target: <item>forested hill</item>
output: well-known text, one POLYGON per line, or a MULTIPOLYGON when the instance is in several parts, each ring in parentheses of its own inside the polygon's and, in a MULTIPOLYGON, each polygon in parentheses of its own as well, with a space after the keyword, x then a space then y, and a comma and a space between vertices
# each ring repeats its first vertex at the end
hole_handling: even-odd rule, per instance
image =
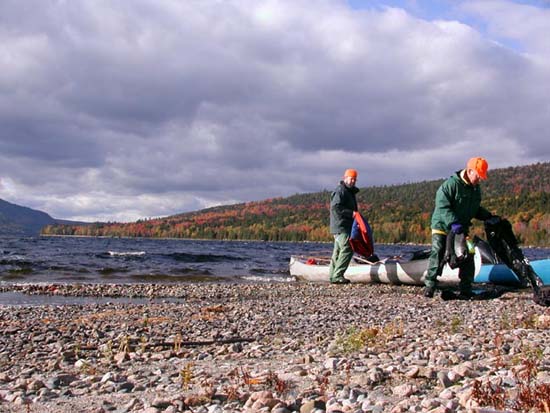
POLYGON ((44 212, 21 206, 0 199, 0 236, 36 236, 45 225, 57 222, 53 218, 44 212))
MULTIPOLYGON (((324 241, 331 240, 328 229, 330 191, 294 195, 289 197, 218 207, 156 219, 142 220, 130 224, 100 223, 85 226, 63 225, 46 226, 42 234, 71 235, 196 238, 205 239, 251 239, 255 240, 324 241)), ((487 181, 482 182, 484 198, 483 205, 492 212, 509 218, 524 245, 550 246, 550 162, 524 166, 491 170, 487 181)), ((431 181, 388 186, 362 188, 358 195, 360 210, 373 226, 376 243, 430 243, 430 219, 433 208, 435 192, 443 179, 431 181)), ((478 222, 473 231, 481 235, 482 227, 478 222)))
POLYGON ((33 209, 8 202, 0 198, 0 237, 10 237, 33 236, 39 235, 43 227, 49 224, 66 224, 79 225, 84 223, 72 221, 60 220, 53 218, 45 212, 33 209))

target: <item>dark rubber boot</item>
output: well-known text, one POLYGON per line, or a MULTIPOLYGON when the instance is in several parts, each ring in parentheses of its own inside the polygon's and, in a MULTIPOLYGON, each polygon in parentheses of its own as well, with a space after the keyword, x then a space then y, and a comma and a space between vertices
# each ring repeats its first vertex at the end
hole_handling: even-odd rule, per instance
POLYGON ((424 297, 429 298, 433 298, 435 293, 435 287, 425 287, 423 293, 424 297))

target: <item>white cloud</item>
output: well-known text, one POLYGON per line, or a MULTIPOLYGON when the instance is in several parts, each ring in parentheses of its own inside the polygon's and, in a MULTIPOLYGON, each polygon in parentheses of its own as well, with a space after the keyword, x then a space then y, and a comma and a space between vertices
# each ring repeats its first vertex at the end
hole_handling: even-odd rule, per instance
POLYGON ((547 2, 546 7, 537 6, 536 4, 524 4, 507 0, 473 0, 467 1, 461 6, 464 11, 478 16, 485 22, 489 37, 499 38, 517 41, 526 52, 545 59, 550 58, 550 45, 547 39, 548 28, 550 25, 550 10, 547 2))
POLYGON ((121 2, 77 0, 69 2, 4 0, 0 5, 0 175, 9 185, 0 186, 0 198, 44 210, 57 218, 96 220, 129 220, 192 210, 219 204, 260 199, 334 187, 344 169, 351 166, 360 170, 361 185, 381 185, 447 176, 473 155, 484 155, 493 167, 549 160, 550 152, 545 135, 550 126, 548 51, 544 30, 548 9, 505 1, 461 1, 458 15, 425 20, 395 6, 355 10, 338 0, 309 1, 303 0, 238 0, 218 1, 141 0, 121 2), (504 37, 522 42, 520 50, 506 45, 504 37), (465 17, 474 16, 481 25, 472 26, 465 17))

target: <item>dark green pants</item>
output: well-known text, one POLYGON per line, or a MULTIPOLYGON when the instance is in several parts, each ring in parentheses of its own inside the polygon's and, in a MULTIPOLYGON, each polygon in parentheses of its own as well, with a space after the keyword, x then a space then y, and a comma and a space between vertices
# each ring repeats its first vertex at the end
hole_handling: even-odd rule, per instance
POLYGON ((344 274, 353 256, 353 252, 349 240, 350 238, 348 234, 343 233, 335 235, 334 246, 329 268, 330 281, 337 281, 344 278, 344 274))
MULTIPOLYGON (((446 246, 446 236, 441 234, 432 234, 432 245, 429 259, 427 275, 425 279, 425 285, 428 287, 435 287, 437 284, 437 277, 440 276, 443 266, 440 265, 444 258, 446 246)), ((475 266, 473 257, 471 257, 463 262, 459 268, 459 284, 460 292, 466 294, 471 293, 475 270, 475 266)))

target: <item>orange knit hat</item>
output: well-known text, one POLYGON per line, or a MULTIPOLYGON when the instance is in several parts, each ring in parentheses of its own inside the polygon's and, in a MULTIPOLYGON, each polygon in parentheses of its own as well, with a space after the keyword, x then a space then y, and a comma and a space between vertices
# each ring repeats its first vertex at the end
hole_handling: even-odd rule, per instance
POLYGON ((474 157, 470 159, 469 160, 467 164, 467 169, 472 169, 476 171, 479 175, 481 179, 487 179, 487 175, 488 165, 487 161, 484 158, 480 157, 474 157))
POLYGON ((344 173, 344 177, 350 177, 357 178, 358 174, 356 170, 354 169, 346 169, 346 171, 344 173))

